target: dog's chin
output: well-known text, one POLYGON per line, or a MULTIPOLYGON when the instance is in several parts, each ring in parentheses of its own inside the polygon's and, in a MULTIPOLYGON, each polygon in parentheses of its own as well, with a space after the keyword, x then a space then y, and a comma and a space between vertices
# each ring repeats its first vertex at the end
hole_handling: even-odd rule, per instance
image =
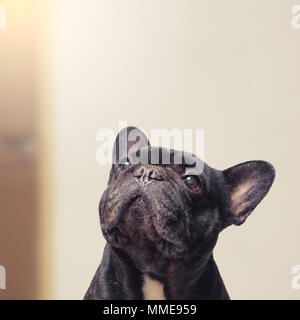
MULTIPOLYGON (((127 251, 150 258, 155 258, 158 256, 171 259, 178 259, 184 255, 187 249, 186 243, 182 240, 186 238, 185 236, 171 240, 165 239, 166 234, 171 235, 173 226, 166 226, 157 228, 153 222, 153 215, 147 208, 141 196, 135 196, 128 205, 127 210, 123 213, 122 218, 116 227, 111 230, 109 234, 104 234, 107 241, 112 247, 123 248, 127 251)), ((155 215, 160 214, 156 212, 155 215)))

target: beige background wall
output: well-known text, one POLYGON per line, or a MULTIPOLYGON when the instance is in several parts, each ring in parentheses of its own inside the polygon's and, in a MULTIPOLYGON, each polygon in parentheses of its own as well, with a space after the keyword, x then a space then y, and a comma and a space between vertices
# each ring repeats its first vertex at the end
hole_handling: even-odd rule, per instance
POLYGON ((242 227, 230 227, 221 234, 215 253, 216 260, 232 299, 300 299, 300 292, 291 288, 291 266, 300 263, 299 245, 300 217, 298 200, 299 196, 299 118, 300 30, 291 29, 291 9, 298 1, 266 0, 262 1, 246 0, 211 1, 187 0, 119 0, 105 1, 55 0, 53 9, 54 25, 53 59, 54 145, 54 215, 52 228, 54 280, 54 298, 82 298, 101 258, 104 241, 100 231, 97 207, 109 173, 109 166, 99 166, 96 162, 96 132, 102 128, 117 129, 119 120, 125 120, 148 131, 153 128, 205 128, 205 159, 211 166, 222 169, 246 160, 263 159, 273 163, 277 171, 277 177, 271 192, 242 227))

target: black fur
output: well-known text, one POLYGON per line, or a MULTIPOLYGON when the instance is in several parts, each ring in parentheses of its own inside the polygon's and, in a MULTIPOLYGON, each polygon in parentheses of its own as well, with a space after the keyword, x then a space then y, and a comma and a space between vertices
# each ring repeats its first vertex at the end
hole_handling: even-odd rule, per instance
POLYGON ((99 209, 102 232, 107 242, 101 263, 84 298, 89 299, 144 299, 143 290, 144 275, 161 282, 163 286, 166 299, 230 299, 213 257, 213 250, 220 232, 231 224, 241 225, 267 193, 273 182, 275 175, 274 168, 269 163, 262 161, 250 161, 223 171, 216 170, 205 164, 201 173, 186 179, 191 166, 188 159, 194 156, 187 154, 182 159, 182 164, 175 164, 179 151, 170 150, 170 164, 164 164, 162 155, 167 149, 151 147, 145 136, 136 128, 130 127, 125 129, 127 146, 122 146, 118 135, 114 148, 114 157, 117 163, 113 164, 107 188, 100 201, 99 209), (135 155, 147 154, 149 162, 155 151, 159 156, 159 161, 153 165, 139 162, 124 163, 135 155))

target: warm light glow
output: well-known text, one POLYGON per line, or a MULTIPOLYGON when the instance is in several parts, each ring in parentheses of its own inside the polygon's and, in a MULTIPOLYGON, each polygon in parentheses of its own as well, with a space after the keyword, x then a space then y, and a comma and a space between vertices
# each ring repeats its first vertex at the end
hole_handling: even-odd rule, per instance
POLYGON ((6 8, 4 6, 0 5, 0 30, 5 30, 6 28, 6 8))

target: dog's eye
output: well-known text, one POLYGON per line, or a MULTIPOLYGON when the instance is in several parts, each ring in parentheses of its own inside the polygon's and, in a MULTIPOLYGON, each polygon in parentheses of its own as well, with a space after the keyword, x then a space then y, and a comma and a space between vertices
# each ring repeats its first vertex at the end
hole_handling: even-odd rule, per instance
POLYGON ((121 169, 125 169, 129 167, 130 167, 131 164, 130 164, 129 160, 128 160, 123 163, 119 165, 123 168, 121 169))
POLYGON ((199 180, 196 176, 187 176, 183 178, 184 183, 188 186, 188 188, 195 192, 197 192, 201 190, 201 184, 199 180))

